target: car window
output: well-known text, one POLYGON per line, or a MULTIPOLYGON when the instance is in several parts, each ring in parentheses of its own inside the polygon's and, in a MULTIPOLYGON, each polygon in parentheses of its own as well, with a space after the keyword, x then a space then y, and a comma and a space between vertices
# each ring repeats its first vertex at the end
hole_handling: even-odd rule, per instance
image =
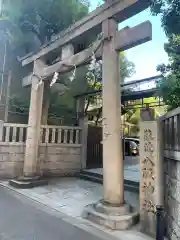
POLYGON ((137 148, 137 144, 133 141, 130 141, 130 147, 133 148, 137 148))

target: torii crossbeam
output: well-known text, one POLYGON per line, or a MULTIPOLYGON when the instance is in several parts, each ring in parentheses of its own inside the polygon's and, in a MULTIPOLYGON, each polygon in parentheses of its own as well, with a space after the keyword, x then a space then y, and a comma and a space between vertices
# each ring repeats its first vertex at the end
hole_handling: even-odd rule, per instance
POLYGON ((142 11, 147 8, 150 4, 150 0, 112 0, 114 1, 109 1, 99 7, 81 20, 77 22, 64 31, 63 31, 54 38, 54 40, 45 46, 42 46, 42 48, 37 54, 33 54, 26 56, 22 59, 22 65, 24 66, 33 62, 38 59, 43 58, 47 58, 50 53, 54 51, 58 51, 61 47, 73 41, 79 42, 82 37, 88 40, 89 34, 93 33, 95 35, 99 34, 101 31, 102 22, 107 19, 114 18, 117 22, 121 22, 142 11))
MULTIPOLYGON (((102 59, 102 39, 101 39, 94 42, 91 47, 88 48, 83 51, 73 55, 69 58, 58 62, 50 66, 45 66, 45 68, 41 69, 41 74, 40 72, 39 78, 43 78, 44 80, 51 76, 56 72, 63 73, 70 71, 73 68, 74 64, 77 68, 78 67, 82 65, 86 65, 90 60, 93 52, 95 53, 96 57, 97 60, 102 59)), ((115 49, 118 51, 124 51, 128 49, 136 46, 151 40, 152 38, 152 27, 150 22, 146 20, 146 22, 140 24, 132 28, 127 28, 120 31, 116 33, 115 42, 115 49)), ((32 73, 30 73, 30 75, 24 78, 23 81, 23 86, 27 86, 32 83, 31 82, 32 78, 32 73)))

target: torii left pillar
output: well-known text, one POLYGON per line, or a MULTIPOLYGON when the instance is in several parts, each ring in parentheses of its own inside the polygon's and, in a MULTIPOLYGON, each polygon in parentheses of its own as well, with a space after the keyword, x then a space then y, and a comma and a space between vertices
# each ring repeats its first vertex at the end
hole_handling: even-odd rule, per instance
POLYGON ((32 77, 31 94, 30 102, 29 115, 27 134, 25 154, 23 174, 23 176, 17 180, 10 180, 10 182, 9 183, 15 187, 23 188, 27 188, 37 186, 43 185, 47 183, 47 181, 41 178, 40 173, 38 169, 38 154, 40 134, 41 118, 42 112, 43 96, 44 86, 44 82, 38 85, 40 79, 37 77, 45 65, 44 64, 41 60, 36 60, 34 63, 34 73, 32 77))

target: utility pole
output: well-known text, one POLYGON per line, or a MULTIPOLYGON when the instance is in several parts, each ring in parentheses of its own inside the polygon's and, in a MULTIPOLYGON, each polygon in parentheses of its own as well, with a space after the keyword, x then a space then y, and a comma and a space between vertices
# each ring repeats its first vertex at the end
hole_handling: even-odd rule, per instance
POLYGON ((8 38, 8 34, 6 30, 3 26, 6 15, 5 8, 5 0, 0 0, 0 15, 2 23, 2 33, 4 40, 4 47, 3 58, 3 62, 1 71, 0 88, 0 101, 4 106, 4 121, 8 122, 7 121, 8 117, 9 99, 10 90, 11 78, 11 74, 10 70, 7 74, 6 70, 7 58, 7 54, 8 38), (4 91, 4 86, 5 76, 7 76, 8 74, 7 85, 6 93, 5 94, 4 91), (2 97, 5 95, 5 100, 3 101, 2 97))
POLYGON ((4 0, 0 0, 0 16, 2 17, 4 13, 4 0))
POLYGON ((11 80, 12 78, 11 71, 9 71, 8 76, 8 81, 6 95, 5 108, 4 121, 7 122, 8 122, 8 118, 9 108, 9 104, 10 90, 11 80))

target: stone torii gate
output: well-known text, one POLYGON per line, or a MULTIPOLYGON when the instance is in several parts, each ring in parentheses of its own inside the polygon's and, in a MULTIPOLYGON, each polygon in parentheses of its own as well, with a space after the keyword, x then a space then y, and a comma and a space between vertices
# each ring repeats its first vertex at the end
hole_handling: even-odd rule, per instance
POLYGON ((104 196, 102 201, 95 205, 89 206, 85 211, 85 215, 94 221, 99 221, 110 228, 125 229, 131 226, 136 215, 124 202, 124 167, 120 136, 121 128, 120 86, 119 63, 119 52, 138 45, 152 39, 152 28, 150 22, 145 22, 132 28, 128 28, 118 31, 118 23, 121 22, 147 8, 149 5, 149 0, 108 0, 101 6, 87 16, 73 25, 68 29, 62 32, 57 39, 45 46, 44 45, 38 53, 22 58, 22 66, 31 66, 33 63, 33 71, 23 81, 23 85, 31 85, 31 93, 28 128, 27 135, 24 165, 24 175, 22 179, 33 179, 40 175, 37 171, 38 155, 38 144, 40 136, 40 129, 43 99, 44 85, 48 78, 52 77, 55 72, 62 73, 72 70, 74 66, 78 67, 86 64, 90 61, 93 51, 98 59, 102 58, 103 78, 103 151, 103 176, 104 196), (96 41, 88 48, 80 52, 74 52, 74 46, 77 42, 86 41, 91 34, 98 34, 102 32, 101 38, 96 41), (54 51, 60 53, 61 60, 51 66, 47 65, 47 60, 54 51))

